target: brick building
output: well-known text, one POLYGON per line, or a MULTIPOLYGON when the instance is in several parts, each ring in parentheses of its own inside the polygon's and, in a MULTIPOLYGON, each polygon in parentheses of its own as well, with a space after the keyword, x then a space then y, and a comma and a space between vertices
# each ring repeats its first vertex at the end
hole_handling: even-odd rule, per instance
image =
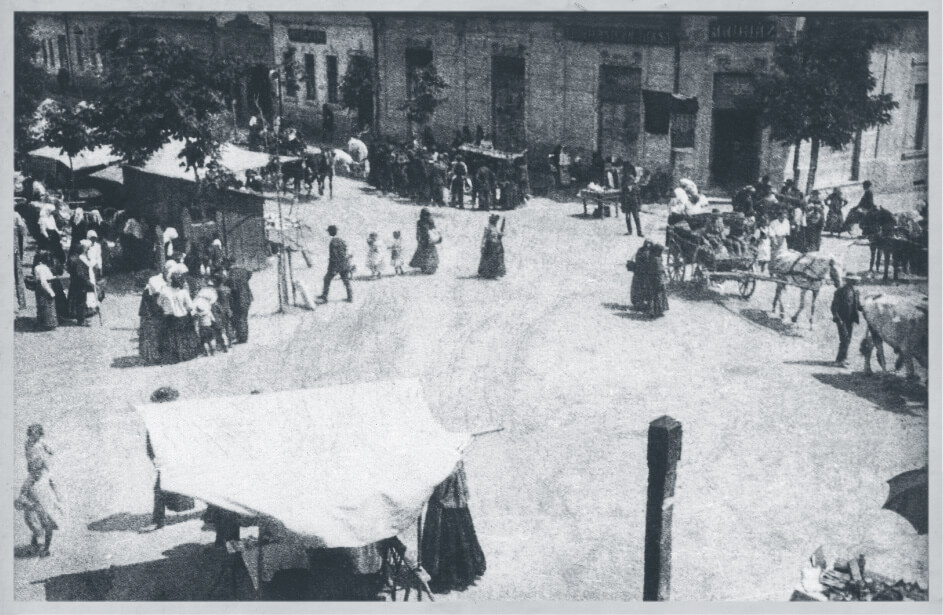
MULTIPOLYGON (((410 131, 403 108, 416 70, 431 63, 450 86, 431 123, 438 140, 448 142, 457 128, 482 126, 499 148, 527 149, 539 159, 557 143, 587 158, 597 151, 678 177, 689 176, 704 188, 734 188, 767 173, 777 182, 791 172, 790 149, 770 139, 769 130, 762 128, 753 90, 753 77, 771 69, 776 42, 792 39, 803 23, 799 16, 764 14, 710 15, 692 14, 603 14, 599 13, 519 14, 376 14, 378 71, 380 80, 378 119, 382 132, 405 139, 410 131)), ((911 161, 904 135, 926 139, 926 129, 907 128, 925 119, 925 85, 927 19, 904 19, 903 34, 873 52, 874 74, 883 74, 882 85, 902 103, 891 125, 862 135, 856 171, 886 178, 886 185, 911 185, 927 175, 925 163, 911 161), (873 143, 879 133, 886 135, 883 145, 873 143)), ((852 180, 850 163, 832 160, 850 155, 822 150, 818 185, 852 180)))

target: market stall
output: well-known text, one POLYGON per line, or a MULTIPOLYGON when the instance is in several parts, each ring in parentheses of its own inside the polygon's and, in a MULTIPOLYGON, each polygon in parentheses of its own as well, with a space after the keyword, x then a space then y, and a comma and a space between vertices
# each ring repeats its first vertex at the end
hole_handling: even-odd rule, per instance
POLYGON ((256 588, 280 566, 297 567, 310 560, 304 551, 345 548, 349 550, 376 549, 384 561, 392 558, 393 539, 414 525, 435 487, 453 472, 471 435, 444 431, 433 418, 416 380, 403 380, 210 399, 201 399, 137 406, 150 438, 163 489, 193 497, 246 518, 259 520, 262 549, 255 540, 229 546, 243 560, 256 588))
POLYGON ((100 146, 90 150, 86 149, 77 154, 70 162, 69 157, 58 147, 45 146, 28 152, 31 175, 39 180, 49 188, 71 188, 73 175, 77 186, 81 186, 85 177, 117 162, 121 159, 112 153, 110 146, 100 146))
POLYGON ((478 169, 483 166, 490 166, 497 180, 496 193, 496 202, 504 209, 513 209, 522 203, 528 187, 521 185, 518 169, 523 166, 523 176, 527 176, 526 150, 518 152, 509 152, 482 145, 464 144, 458 148, 465 160, 469 173, 468 178, 474 178, 478 169))
POLYGON ((600 218, 612 216, 618 218, 618 207, 620 199, 621 191, 615 188, 606 188, 591 182, 587 187, 581 190, 578 194, 582 201, 584 211, 584 215, 589 215, 588 208, 588 202, 595 202, 596 208, 593 213, 594 217, 600 218))

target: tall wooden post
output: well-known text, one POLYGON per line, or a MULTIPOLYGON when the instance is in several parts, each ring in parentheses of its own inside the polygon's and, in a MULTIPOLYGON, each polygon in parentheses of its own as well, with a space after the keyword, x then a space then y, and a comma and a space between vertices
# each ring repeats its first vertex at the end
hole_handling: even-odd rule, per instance
POLYGON ((680 459, 682 440, 682 425, 666 414, 650 423, 648 435, 648 465, 649 469, 646 523, 643 596, 644 601, 664 601, 669 600, 671 563, 671 525, 673 509, 673 498, 676 480, 677 463, 680 459))

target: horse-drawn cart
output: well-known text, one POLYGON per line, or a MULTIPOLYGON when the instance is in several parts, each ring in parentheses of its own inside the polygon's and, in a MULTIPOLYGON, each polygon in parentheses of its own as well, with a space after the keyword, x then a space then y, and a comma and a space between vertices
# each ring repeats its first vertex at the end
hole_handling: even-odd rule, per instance
POLYGON ((686 280, 688 267, 692 266, 692 280, 705 285, 732 280, 737 281, 739 294, 746 300, 755 292, 756 280, 779 281, 768 276, 759 275, 753 271, 757 251, 746 239, 748 229, 744 225, 744 215, 730 212, 720 214, 699 214, 683 217, 668 225, 666 232, 667 260, 667 270, 670 282, 679 283, 686 280), (719 216, 724 223, 725 233, 720 233, 711 228, 714 222, 714 216, 719 216))

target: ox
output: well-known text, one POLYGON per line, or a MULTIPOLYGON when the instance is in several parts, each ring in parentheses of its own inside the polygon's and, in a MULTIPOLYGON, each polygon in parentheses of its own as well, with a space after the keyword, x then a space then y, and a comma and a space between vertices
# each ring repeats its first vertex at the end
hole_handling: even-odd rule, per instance
POLYGON ((906 368, 908 379, 917 379, 913 363, 914 359, 925 368, 927 367, 928 345, 928 302, 926 296, 896 295, 884 293, 873 293, 860 297, 861 310, 867 323, 868 331, 861 344, 861 351, 865 358, 865 373, 872 374, 870 358, 873 349, 877 351, 877 359, 882 370, 886 371, 883 345, 886 341, 898 354, 895 370, 903 364, 906 368))

